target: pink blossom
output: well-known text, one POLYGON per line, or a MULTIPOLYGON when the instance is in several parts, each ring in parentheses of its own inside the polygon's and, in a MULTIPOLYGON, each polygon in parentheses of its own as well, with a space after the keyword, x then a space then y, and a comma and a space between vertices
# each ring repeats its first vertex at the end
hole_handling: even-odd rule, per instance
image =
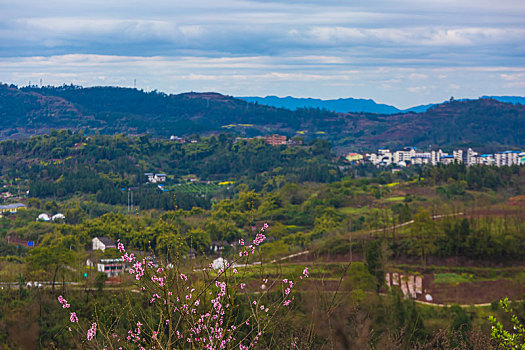
POLYGON ((66 299, 65 299, 60 295, 58 298, 59 303, 62 304, 63 309, 64 308, 68 308, 70 307, 70 303, 69 305, 66 299))
POLYGON ((72 312, 70 315, 70 321, 73 323, 78 323, 78 318, 75 312, 72 312))
MULTIPOLYGON (((253 242, 254 245, 257 246, 261 244, 266 238, 267 237, 263 234, 265 233, 258 233, 255 238, 253 242)), ((253 246, 252 248, 252 252, 254 250, 253 246)))
POLYGON ((305 267, 303 271, 303 276, 306 278, 310 277, 309 276, 308 267, 305 267))
POLYGON ((93 323, 91 327, 87 332, 87 340, 90 341, 96 336, 97 324, 95 323, 93 323))
POLYGON ((125 249, 123 244, 121 242, 120 244, 120 239, 116 242, 118 242, 117 247, 117 249, 121 252, 125 252, 125 249))

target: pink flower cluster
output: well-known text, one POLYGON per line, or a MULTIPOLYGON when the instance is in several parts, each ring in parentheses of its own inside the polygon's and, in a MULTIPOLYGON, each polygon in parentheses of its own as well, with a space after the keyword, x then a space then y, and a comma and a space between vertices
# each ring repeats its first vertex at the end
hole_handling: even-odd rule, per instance
MULTIPOLYGON (((248 337, 244 341, 245 345, 236 340, 237 332, 244 327, 260 327, 259 315, 265 315, 261 320, 270 319, 272 314, 266 315, 270 310, 262 298, 252 301, 253 314, 249 316, 238 324, 230 324, 231 320, 227 316, 231 301, 230 288, 227 282, 222 280, 229 268, 234 275, 239 273, 233 264, 228 263, 221 269, 217 271, 217 276, 207 293, 209 292, 211 305, 201 313, 199 309, 208 304, 198 306, 202 303, 199 298, 203 291, 195 291, 189 277, 177 270, 175 275, 169 274, 169 269, 158 268, 151 263, 127 253, 119 239, 117 247, 122 254, 122 259, 132 265, 129 271, 141 285, 139 289, 147 295, 153 307, 168 308, 169 312, 161 322, 172 329, 170 319, 179 319, 173 313, 179 313, 188 323, 187 327, 183 326, 178 329, 173 329, 177 338, 193 348, 212 349, 221 349, 232 348, 234 344, 241 349, 253 348, 263 334, 258 333, 247 343, 248 337), (174 275, 174 280, 168 277, 174 275)), ((134 342, 134 347, 142 348, 149 340, 153 339, 160 342, 164 331, 155 330, 144 326, 138 321, 136 327, 130 327, 126 338, 130 345, 134 342)), ((242 247, 240 257, 254 254, 256 248, 266 240, 265 232, 268 227, 265 223, 249 246, 245 246, 243 238, 238 242, 242 247)), ((281 305, 288 306, 294 299, 291 292, 294 286, 293 280, 283 279, 281 305)), ((97 324, 93 323, 87 333, 87 340, 93 340, 97 335, 97 324)), ((70 312, 70 319, 71 323, 78 323, 78 318, 75 312, 70 312)), ((58 299, 63 308, 71 307, 61 295, 58 299)), ((308 278, 310 274, 306 266, 299 278, 308 278)), ((240 289, 246 289, 247 285, 238 281, 240 289)), ((268 279, 263 279, 264 286, 268 283, 268 279)))
POLYGON ((58 298, 59 303, 62 304, 63 309, 64 308, 68 308, 70 307, 70 303, 69 305, 66 299, 65 299, 60 295, 58 298))
POLYGON ((92 323, 92 325, 90 329, 88 329, 87 334, 87 340, 90 341, 96 336, 97 327, 97 323, 92 323))
POLYGON ((165 278, 163 277, 158 277, 154 275, 151 278, 152 282, 157 283, 158 283, 159 286, 162 287, 165 285, 165 278))
POLYGON ((120 252, 125 252, 125 250, 124 246, 120 241, 120 239, 118 239, 117 242, 118 242, 117 244, 117 248, 119 251, 120 252))
POLYGON ((132 269, 129 270, 130 274, 135 274, 135 276, 136 280, 140 280, 140 279, 144 274, 144 269, 143 265, 145 265, 145 261, 144 258, 142 262, 136 261, 132 269))
MULTIPOLYGON (((284 285, 285 283, 284 296, 286 298, 288 298, 288 296, 291 292, 292 289, 294 285, 294 283, 292 280, 284 279, 283 282, 284 285), (289 286, 286 286, 287 285, 289 286)), ((283 304, 284 306, 288 306, 292 301, 295 298, 291 297, 293 298, 284 301, 283 304)))
POLYGON ((300 276, 300 279, 307 278, 309 277, 309 274, 308 267, 305 267, 302 273, 302 276, 300 276))
POLYGON ((262 232, 257 234, 253 242, 254 245, 257 246, 261 244, 266 238, 266 236, 262 232))
POLYGON ((132 330, 128 331, 128 333, 127 340, 131 341, 135 343, 142 341, 141 340, 140 334, 141 336, 141 330, 142 324, 139 322, 136 323, 137 327, 133 332, 132 330))
MULTIPOLYGON (((268 224, 266 222, 254 239, 251 245, 247 246, 249 247, 247 248, 251 250, 251 254, 255 254, 255 248, 261 244, 265 239, 266 241, 266 237, 264 233, 267 228, 268 228, 268 224)), ((242 251, 242 249, 239 253, 240 257, 244 256, 248 256, 250 252, 248 250, 242 251)), ((243 239, 241 239, 240 241, 239 239, 239 243, 242 247, 245 244, 243 239)))

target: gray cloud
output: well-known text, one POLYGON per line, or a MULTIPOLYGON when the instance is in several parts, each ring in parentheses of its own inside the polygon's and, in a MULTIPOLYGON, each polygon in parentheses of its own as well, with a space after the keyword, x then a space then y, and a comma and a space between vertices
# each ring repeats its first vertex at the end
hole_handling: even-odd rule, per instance
MULTIPOLYGON (((426 102, 439 99, 453 91, 464 95, 475 94, 482 86, 499 94, 523 94, 524 76, 512 70, 524 68, 525 4, 522 0, 481 1, 463 0, 353 0, 298 1, 198 0, 193 1, 163 0, 148 2, 136 0, 82 0, 76 1, 54 0, 45 3, 33 0, 20 0, 4 5, 0 18, 0 80, 19 83, 45 75, 49 81, 59 83, 72 81, 85 84, 125 84, 138 75, 147 87, 170 91, 193 90, 217 90, 234 94, 279 94, 327 97, 349 96, 357 91, 395 103, 403 104, 410 99, 426 102), (161 77, 173 77, 177 84, 164 81, 161 77), (435 73, 448 68, 453 74, 435 73), (448 76, 437 80, 435 74, 448 76), (415 80, 411 77, 428 77, 415 80)), ((489 91, 479 91, 479 95, 493 93, 489 91)))

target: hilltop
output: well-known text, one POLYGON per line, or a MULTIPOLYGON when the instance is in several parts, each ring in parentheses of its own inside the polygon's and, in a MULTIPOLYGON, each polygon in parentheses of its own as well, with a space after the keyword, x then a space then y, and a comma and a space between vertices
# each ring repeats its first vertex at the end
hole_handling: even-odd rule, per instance
POLYGON ((105 134, 127 133, 132 134, 150 134, 157 137, 181 136, 195 134, 214 134, 227 131, 246 136, 251 136, 275 133, 309 138, 322 137, 332 141, 339 149, 370 149, 380 146, 401 146, 405 145, 426 146, 430 144, 443 147, 472 146, 493 149, 522 146, 525 138, 525 105, 502 102, 488 98, 452 101, 432 106, 424 112, 403 112, 392 114, 360 113, 338 113, 316 108, 299 108, 292 110, 267 106, 216 93, 187 93, 171 95, 155 91, 149 92, 129 88, 109 87, 96 87, 84 88, 76 86, 19 88, 13 85, 0 85, 0 138, 18 138, 63 128, 78 130, 82 129, 87 133, 99 132, 105 134))

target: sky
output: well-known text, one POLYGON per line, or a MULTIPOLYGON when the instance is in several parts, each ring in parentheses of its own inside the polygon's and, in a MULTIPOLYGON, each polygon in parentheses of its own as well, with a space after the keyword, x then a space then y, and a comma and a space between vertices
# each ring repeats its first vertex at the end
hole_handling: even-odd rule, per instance
POLYGON ((457 98, 475 98, 485 95, 525 96, 525 0, 298 0, 278 1, 256 0, 160 0, 150 1, 128 0, 0 0, 0 82, 23 86, 29 83, 51 85, 73 84, 87 86, 107 85, 133 87, 141 89, 177 93, 192 91, 213 91, 235 96, 290 96, 329 99, 350 97, 371 99, 403 108, 457 98))

